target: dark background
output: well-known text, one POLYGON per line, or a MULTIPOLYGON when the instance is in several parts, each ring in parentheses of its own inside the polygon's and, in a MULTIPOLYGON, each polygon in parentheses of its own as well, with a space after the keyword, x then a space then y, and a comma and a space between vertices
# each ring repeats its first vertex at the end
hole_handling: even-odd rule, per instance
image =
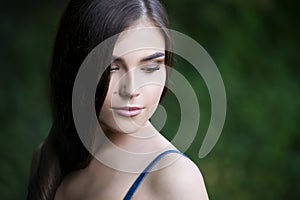
MULTIPOLYGON (((211 153, 203 159, 196 158, 209 121, 210 113, 209 95, 201 78, 191 78, 194 88, 202 90, 198 96, 201 103, 201 123, 197 139, 186 153, 198 164, 204 177, 209 195, 211 199, 237 199, 241 200, 260 199, 271 200, 280 199, 300 199, 300 137, 298 127, 300 116, 300 80, 299 76, 300 52, 299 1, 252 0, 219 0, 215 1, 203 0, 188 0, 182 1, 164 0, 173 28, 190 36, 199 42, 209 53, 219 68, 226 88, 228 104, 226 123, 222 134, 217 144, 211 153)), ((42 1, 33 0, 23 1, 0 1, 0 37, 1 41, 0 56, 0 114, 0 199, 25 199, 31 156, 32 152, 48 133, 51 125, 51 116, 48 99, 48 74, 52 48, 58 21, 67 2, 66 0, 42 1)), ((187 74, 193 74, 186 63, 177 58, 175 65, 187 74)), ((165 104, 172 101, 172 94, 166 100, 165 104)), ((163 132, 173 132, 166 126, 163 132)), ((168 116, 168 121, 173 121, 172 116, 168 116)), ((173 136, 166 134, 169 139, 173 136)))

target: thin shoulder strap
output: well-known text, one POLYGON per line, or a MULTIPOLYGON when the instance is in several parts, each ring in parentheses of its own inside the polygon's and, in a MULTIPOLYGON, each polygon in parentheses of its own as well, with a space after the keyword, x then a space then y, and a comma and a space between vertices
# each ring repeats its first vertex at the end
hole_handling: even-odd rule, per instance
POLYGON ((184 155, 180 151, 176 150, 168 150, 164 152, 163 152, 156 157, 143 171, 138 177, 132 185, 125 196, 123 200, 130 200, 133 195, 138 187, 144 179, 146 176, 159 160, 166 155, 170 153, 176 153, 184 155))

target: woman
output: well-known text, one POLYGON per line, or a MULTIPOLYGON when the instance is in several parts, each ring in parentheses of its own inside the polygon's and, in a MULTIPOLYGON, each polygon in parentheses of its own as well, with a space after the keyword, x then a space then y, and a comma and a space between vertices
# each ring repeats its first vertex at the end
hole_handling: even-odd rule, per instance
MULTIPOLYGON (((196 165, 190 160, 174 149, 167 140, 154 129, 149 120, 159 102, 166 92, 165 84, 168 77, 168 71, 166 66, 172 66, 172 54, 165 50, 171 45, 168 31, 169 25, 165 10, 157 0, 71 0, 61 20, 54 48, 51 71, 51 93, 53 113, 53 125, 49 135, 45 141, 33 156, 31 175, 28 190, 28 200, 69 199, 196 199, 208 199, 202 176, 196 165), (78 135, 73 118, 72 107, 72 92, 77 73, 85 58, 96 46, 110 37, 121 33, 114 42, 114 47, 107 52, 112 58, 111 64, 103 73, 97 86, 95 102, 95 111, 102 129, 109 140, 116 146, 130 152, 150 152, 170 146, 167 151, 157 154, 153 160, 147 160, 139 166, 146 166, 145 171, 141 170, 139 174, 118 169, 125 167, 132 166, 132 160, 124 158, 116 158, 117 167, 111 167, 102 162, 86 148, 78 135), (125 53, 122 50, 138 38, 155 44, 155 49, 141 49, 125 53), (138 37, 134 34, 136 29, 147 29, 148 37, 138 37), (160 31, 151 27, 158 27, 160 31)), ((98 153, 111 152, 111 146, 102 145, 98 153)))

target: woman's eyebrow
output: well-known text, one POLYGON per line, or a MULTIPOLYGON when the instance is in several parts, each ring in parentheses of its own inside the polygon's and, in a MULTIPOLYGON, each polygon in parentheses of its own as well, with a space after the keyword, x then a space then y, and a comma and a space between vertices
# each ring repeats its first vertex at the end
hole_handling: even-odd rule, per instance
POLYGON ((123 58, 116 56, 112 55, 112 59, 111 63, 116 62, 124 62, 123 58))
MULTIPOLYGON (((165 54, 161 52, 157 52, 155 53, 150 55, 140 60, 142 61, 139 62, 144 62, 155 59, 160 57, 164 57, 165 55, 165 54)), ((122 57, 114 56, 113 54, 112 58, 112 62, 123 62, 124 64, 124 59, 122 57)))
POLYGON ((144 62, 155 59, 156 58, 162 57, 166 55, 165 54, 161 52, 157 52, 144 58, 139 62, 144 62))

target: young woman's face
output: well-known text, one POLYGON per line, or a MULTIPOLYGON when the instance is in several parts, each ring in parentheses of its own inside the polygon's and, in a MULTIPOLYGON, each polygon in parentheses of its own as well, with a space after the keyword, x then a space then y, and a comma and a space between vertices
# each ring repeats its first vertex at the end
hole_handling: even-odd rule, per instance
POLYGON ((110 82, 108 92, 101 110, 99 118, 100 123, 111 131, 115 131, 123 133, 134 133, 146 126, 147 122, 154 112, 159 102, 166 80, 166 69, 164 65, 165 53, 165 41, 161 33, 158 29, 152 29, 148 27, 154 26, 146 20, 141 21, 130 27, 128 32, 123 32, 119 37, 115 45, 113 52, 113 60, 110 69, 110 82), (150 45, 154 48, 144 48, 150 45), (129 51, 128 46, 132 46, 129 51))

